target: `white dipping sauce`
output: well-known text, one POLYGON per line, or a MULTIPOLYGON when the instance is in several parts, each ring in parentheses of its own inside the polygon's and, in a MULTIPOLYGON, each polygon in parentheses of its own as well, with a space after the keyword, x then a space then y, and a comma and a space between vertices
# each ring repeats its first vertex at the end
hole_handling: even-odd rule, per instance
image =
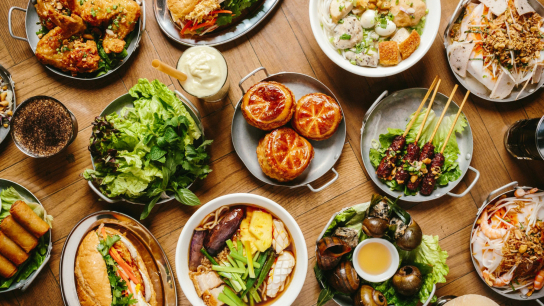
MULTIPOLYGON (((182 55, 178 62, 177 69, 183 72, 188 76, 186 82, 180 82, 185 91, 194 96, 201 98, 213 96, 219 96, 223 95, 223 91, 228 91, 228 86, 224 87, 228 72, 226 61, 219 51, 214 48, 206 46, 198 46, 187 49, 182 55)), ((221 99, 222 97, 217 98, 221 99)))

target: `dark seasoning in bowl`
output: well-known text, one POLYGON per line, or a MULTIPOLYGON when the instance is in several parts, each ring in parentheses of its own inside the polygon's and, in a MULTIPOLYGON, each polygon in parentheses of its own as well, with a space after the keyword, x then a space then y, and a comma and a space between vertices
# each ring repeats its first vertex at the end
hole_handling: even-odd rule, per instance
POLYGON ((55 100, 45 97, 41 97, 24 104, 18 109, 13 119, 12 125, 14 141, 24 150, 33 155, 41 157, 51 156, 62 150, 67 144, 72 136, 72 122, 70 114, 64 106, 55 100))

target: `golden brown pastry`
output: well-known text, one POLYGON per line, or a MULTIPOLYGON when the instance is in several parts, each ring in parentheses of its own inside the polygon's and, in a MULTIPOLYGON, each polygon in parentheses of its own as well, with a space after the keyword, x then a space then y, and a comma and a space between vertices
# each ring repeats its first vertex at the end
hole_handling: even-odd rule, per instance
POLYGON ((312 140, 325 140, 334 134, 338 128, 343 117, 342 112, 338 103, 335 99, 327 95, 320 93, 311 93, 313 94, 308 94, 299 99, 296 105, 296 109, 292 121, 292 125, 296 132, 305 137, 312 140))
POLYGON ((283 126, 291 120, 295 109, 295 98, 292 92, 287 87, 280 83, 271 81, 272 82, 260 82, 252 86, 246 93, 243 98, 241 107, 243 116, 249 124, 262 130, 271 130, 283 126))
POLYGON ((264 173, 268 176, 281 182, 290 181, 302 174, 314 157, 314 150, 311 144, 305 139, 290 128, 284 127, 273 131, 260 140, 257 149, 257 154, 259 163, 264 173))

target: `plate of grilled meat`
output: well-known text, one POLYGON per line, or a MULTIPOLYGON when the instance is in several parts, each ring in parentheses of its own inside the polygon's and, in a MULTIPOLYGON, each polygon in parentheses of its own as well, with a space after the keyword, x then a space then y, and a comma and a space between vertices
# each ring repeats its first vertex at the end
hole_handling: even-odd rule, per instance
POLYGON ((433 200, 446 194, 456 197, 462 197, 470 191, 479 178, 479 172, 470 166, 473 150, 473 141, 471 129, 462 109, 470 93, 468 91, 460 107, 452 100, 458 85, 454 88, 449 97, 437 92, 442 81, 436 78, 429 89, 416 88, 398 91, 388 96, 387 90, 372 105, 363 120, 361 139, 361 149, 364 166, 375 184, 390 196, 399 197, 410 202, 419 202, 433 200), (468 170, 475 172, 476 176, 466 190, 459 194, 455 194, 450 191, 463 179, 468 170))

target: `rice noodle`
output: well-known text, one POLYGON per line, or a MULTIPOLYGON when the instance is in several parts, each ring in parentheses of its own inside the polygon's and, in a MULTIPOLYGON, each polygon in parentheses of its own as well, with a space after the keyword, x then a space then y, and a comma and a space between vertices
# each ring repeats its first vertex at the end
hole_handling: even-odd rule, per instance
POLYGON ((230 208, 227 206, 222 206, 218 208, 218 209, 211 213, 207 215, 195 229, 195 231, 201 231, 213 229, 221 220, 229 210, 230 208))

